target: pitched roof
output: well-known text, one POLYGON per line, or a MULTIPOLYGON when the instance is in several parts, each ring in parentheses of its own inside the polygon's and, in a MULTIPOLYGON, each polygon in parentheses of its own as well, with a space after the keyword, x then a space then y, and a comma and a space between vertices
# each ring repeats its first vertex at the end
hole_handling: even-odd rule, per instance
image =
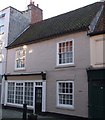
MULTIPOLYGON (((97 35, 97 34, 105 34, 105 5, 103 6, 103 10, 99 19, 96 26, 95 27, 94 31, 88 35, 93 36, 93 35, 97 35)), ((105 4, 105 3, 104 3, 105 4)))
POLYGON ((40 22, 30 25, 30 27, 26 30, 19 36, 18 36, 16 40, 10 44, 7 48, 11 48, 19 46, 25 44, 29 44, 31 43, 40 41, 63 34, 70 33, 83 30, 86 30, 97 13, 99 11, 102 4, 102 2, 96 2, 96 3, 80 8, 73 11, 71 11, 67 13, 56 16, 45 20, 43 20, 40 22))

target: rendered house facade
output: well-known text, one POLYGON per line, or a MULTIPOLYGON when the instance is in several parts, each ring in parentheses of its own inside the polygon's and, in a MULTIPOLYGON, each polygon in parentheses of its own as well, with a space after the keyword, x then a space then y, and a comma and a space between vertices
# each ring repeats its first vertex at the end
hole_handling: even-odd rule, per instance
MULTIPOLYGON (((17 69, 14 73, 15 65, 14 67, 16 60, 11 63, 12 61, 8 60, 8 69, 7 73, 8 73, 7 77, 8 81, 7 84, 12 82, 12 84, 22 83, 23 84, 33 84, 33 91, 32 98, 27 98, 27 99, 26 103, 30 105, 28 101, 32 101, 33 105, 28 107, 36 108, 35 107, 35 99, 35 92, 34 92, 37 88, 42 87, 42 102, 47 101, 44 103, 42 103, 42 106, 45 106, 44 110, 51 112, 55 112, 59 113, 60 111, 60 106, 63 113, 68 114, 69 114, 69 111, 71 110, 72 114, 87 115, 87 113, 85 113, 84 109, 87 109, 86 104, 87 102, 88 104, 87 98, 88 96, 86 91, 85 91, 88 86, 87 85, 87 80, 85 67, 89 65, 89 58, 87 61, 87 53, 85 57, 84 55, 85 51, 85 49, 83 53, 80 52, 82 48, 78 48, 78 44, 83 45, 88 44, 86 49, 89 49, 89 43, 89 39, 85 37, 85 36, 86 32, 81 32, 74 35, 70 35, 64 36, 57 38, 51 39, 51 40, 38 43, 29 45, 27 45, 26 54, 26 65, 24 69, 17 69), (68 42, 65 44, 70 44, 74 47, 75 51, 73 50, 73 60, 75 57, 75 60, 70 64, 62 66, 63 65, 58 65, 57 61, 58 61, 57 55, 58 47, 57 47, 60 42, 63 42, 66 41, 68 42), (57 87, 59 84, 66 85, 69 87, 71 86, 71 88, 64 88, 67 89, 71 90, 71 93, 68 97, 68 101, 70 105, 63 105, 58 102, 60 98, 56 98, 59 96, 57 91, 58 87, 57 87), (74 105, 78 103, 79 102, 81 102, 83 110, 79 111, 79 104, 77 107, 76 105, 77 109, 74 114, 74 105), (78 94, 82 94, 82 96, 86 96, 83 98, 81 97, 80 101, 76 101, 78 94), (46 74, 46 80, 42 80, 42 72, 46 74), (78 66, 76 59, 77 59, 81 62, 78 66), (78 90, 73 87, 75 86, 76 87, 78 83, 78 90), (84 38, 79 37, 77 36, 81 36, 81 33, 84 37, 84 38), (85 44, 84 39, 85 39, 87 39, 86 43, 85 44), (42 86, 38 86, 35 84, 38 84, 42 86), (78 51, 78 54, 76 54, 76 51, 78 51), (12 64, 10 68, 9 65, 12 64), (78 57, 81 56, 81 59, 78 57), (63 111, 62 108, 65 108, 63 111), (71 99, 70 100, 70 95, 71 97, 71 99), (69 110, 65 109, 68 108, 69 110), (84 91, 81 90, 84 89, 84 91), (72 39, 73 36, 73 41, 72 39)), ((19 47, 14 49, 10 49, 10 51, 8 51, 8 55, 11 55, 12 58, 16 59, 15 53, 18 49, 22 49, 23 45, 19 47)), ((13 103, 12 104, 16 105, 17 103, 15 99, 17 98, 15 98, 13 103)), ((24 101, 20 102, 19 103, 21 107, 24 101)), ((9 101, 6 101, 6 104, 9 105, 9 101)), ((21 94, 23 98, 25 94, 21 94)), ((29 88, 25 88, 27 89, 31 89, 29 85, 29 88)), ((89 57, 89 53, 88 51, 88 55, 89 57)), ((23 66, 25 65, 20 65, 23 66)))
MULTIPOLYGON (((22 107, 23 103, 27 104, 29 109, 31 109, 36 113, 43 112, 47 112, 56 113, 85 118, 91 117, 95 118, 91 115, 88 115, 88 105, 90 100, 88 96, 90 91, 88 80, 87 70, 92 64, 93 58, 92 44, 92 40, 95 38, 92 35, 101 17, 104 5, 103 2, 98 2, 84 7, 64 14, 45 20, 39 22, 29 26, 18 38, 7 47, 8 52, 7 59, 7 69, 5 77, 5 100, 4 104, 8 106, 22 107), (12 60, 8 58, 11 56, 12 60)), ((101 53, 103 49, 101 49, 101 53)), ((103 45, 104 47, 104 42, 103 45)))

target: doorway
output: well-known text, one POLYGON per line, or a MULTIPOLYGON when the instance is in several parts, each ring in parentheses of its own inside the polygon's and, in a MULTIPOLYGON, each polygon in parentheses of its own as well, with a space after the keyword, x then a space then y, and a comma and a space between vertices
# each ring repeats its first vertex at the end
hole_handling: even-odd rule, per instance
POLYGON ((104 102, 105 98, 105 81, 101 80, 97 80, 96 82, 95 80, 93 81, 89 84, 89 117, 92 118, 99 118, 104 119, 105 115, 104 111, 105 113, 105 102, 104 104, 105 100, 104 102))
POLYGON ((90 68, 92 69, 87 69, 88 81, 88 110, 89 118, 94 119, 105 119, 105 70, 103 67, 102 69, 100 68, 101 69, 95 68, 90 68))
POLYGON ((42 87, 35 87, 35 111, 36 115, 37 113, 41 113, 42 111, 42 87))

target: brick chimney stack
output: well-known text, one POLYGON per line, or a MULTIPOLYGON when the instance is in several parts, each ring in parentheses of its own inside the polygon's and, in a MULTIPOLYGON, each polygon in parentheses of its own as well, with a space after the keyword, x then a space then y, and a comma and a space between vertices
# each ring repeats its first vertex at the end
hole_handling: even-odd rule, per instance
POLYGON ((43 20, 43 12, 41 8, 40 10, 38 3, 36 7, 34 3, 32 0, 30 0, 30 4, 28 6, 28 11, 30 11, 30 24, 32 24, 40 21, 43 20))

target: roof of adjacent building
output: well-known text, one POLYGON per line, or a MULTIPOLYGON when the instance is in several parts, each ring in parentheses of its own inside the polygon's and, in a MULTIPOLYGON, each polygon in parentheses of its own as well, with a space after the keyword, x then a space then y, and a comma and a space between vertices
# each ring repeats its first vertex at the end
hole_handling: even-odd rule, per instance
MULTIPOLYGON (((98 34, 99 35, 99 34, 105 34, 105 5, 103 6, 103 10, 93 32, 89 34, 91 36, 96 35, 98 34)), ((105 4, 105 3, 104 3, 105 4)))
POLYGON ((68 12, 64 14, 59 15, 42 21, 31 25, 21 34, 6 48, 11 48, 20 46, 21 45, 28 44, 32 43, 37 42, 48 39, 61 35, 71 33, 80 31, 87 30, 93 19, 96 15, 99 10, 100 10, 103 3, 104 2, 96 2, 96 3, 80 8, 73 11, 68 12))

